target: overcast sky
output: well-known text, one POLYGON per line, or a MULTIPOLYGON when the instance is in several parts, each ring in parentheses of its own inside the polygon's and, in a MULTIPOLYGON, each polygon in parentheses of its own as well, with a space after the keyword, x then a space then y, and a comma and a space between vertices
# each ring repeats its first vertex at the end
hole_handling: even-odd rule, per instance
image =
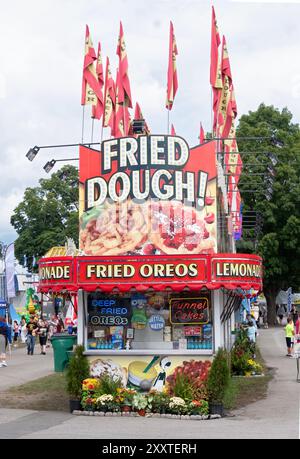
MULTIPOLYGON (((85 24, 89 25, 95 48, 100 39, 104 56, 109 55, 114 74, 118 58, 115 53, 120 19, 123 23, 129 63, 129 73, 133 98, 140 103, 144 115, 153 133, 166 133, 167 114, 164 108, 168 52, 169 20, 173 20, 179 55, 177 59, 179 87, 171 117, 178 134, 186 138, 191 145, 196 145, 200 120, 207 131, 211 128, 211 95, 209 83, 209 71, 211 8, 211 0, 20 0, 0 1, 0 117, 1 129, 0 144, 1 166, 0 197, 0 241, 12 242, 17 236, 10 224, 10 218, 14 208, 21 200, 26 187, 36 186, 40 177, 47 177, 42 166, 52 158, 75 157, 77 153, 76 149, 42 150, 31 164, 24 156, 31 146, 79 142, 81 138, 82 109, 80 103, 85 24)), ((262 101, 280 108, 287 106, 293 113, 295 122, 300 122, 300 26, 300 1, 214 0, 220 33, 226 36, 237 100, 239 115, 256 109, 262 101)), ((88 113, 86 119, 85 141, 91 141, 91 124, 88 113)), ((96 123, 94 141, 100 140, 100 126, 96 123)))

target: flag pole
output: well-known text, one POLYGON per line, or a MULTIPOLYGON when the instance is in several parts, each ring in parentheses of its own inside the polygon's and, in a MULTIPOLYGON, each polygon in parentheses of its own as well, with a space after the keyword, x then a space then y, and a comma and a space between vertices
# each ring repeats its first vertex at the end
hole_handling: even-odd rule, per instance
POLYGON ((167 117, 167 135, 169 135, 170 119, 170 108, 169 110, 170 105, 168 105, 167 114, 168 112, 167 117))
POLYGON ((93 143, 94 129, 94 117, 92 120, 92 124, 91 139, 91 143, 93 143))
POLYGON ((125 111, 125 103, 126 103, 124 99, 123 108, 123 120, 124 132, 124 136, 127 136, 126 122, 125 111))
POLYGON ((85 105, 83 105, 82 118, 82 138, 81 140, 83 144, 84 141, 84 131, 85 115, 85 105))

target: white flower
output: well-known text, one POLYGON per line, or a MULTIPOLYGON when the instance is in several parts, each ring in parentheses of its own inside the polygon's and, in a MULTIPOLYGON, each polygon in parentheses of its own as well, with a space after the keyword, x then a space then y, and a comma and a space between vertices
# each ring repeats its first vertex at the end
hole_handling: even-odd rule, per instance
POLYGON ((172 397, 170 400, 169 407, 171 408, 182 407, 186 406, 186 404, 184 400, 182 398, 178 397, 172 397))
POLYGON ((105 394, 101 396, 95 400, 102 405, 106 405, 107 403, 112 402, 114 398, 112 397, 114 396, 107 394, 105 394))

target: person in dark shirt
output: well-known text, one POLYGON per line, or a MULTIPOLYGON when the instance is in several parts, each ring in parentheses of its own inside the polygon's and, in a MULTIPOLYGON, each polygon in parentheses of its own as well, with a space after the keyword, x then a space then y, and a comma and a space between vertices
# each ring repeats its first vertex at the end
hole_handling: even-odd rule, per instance
POLYGON ((12 341, 11 338, 11 329, 8 325, 6 321, 5 317, 0 317, 0 367, 7 367, 6 358, 6 349, 8 342, 10 345, 12 341))
POLYGON ((48 334, 48 330, 49 328, 46 322, 42 319, 40 319, 38 323, 38 326, 37 333, 39 337, 39 340, 41 348, 41 353, 42 355, 46 355, 46 346, 48 334))
POLYGON ((34 351, 35 343, 36 332, 38 328, 38 327, 33 316, 32 317, 31 315, 30 320, 26 327, 27 329, 27 354, 29 355, 33 355, 34 351))

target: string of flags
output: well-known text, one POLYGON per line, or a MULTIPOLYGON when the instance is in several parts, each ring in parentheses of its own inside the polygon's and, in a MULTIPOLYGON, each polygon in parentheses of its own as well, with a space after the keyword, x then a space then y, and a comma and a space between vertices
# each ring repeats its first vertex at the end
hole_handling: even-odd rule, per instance
MULTIPOLYGON (((122 21, 120 25, 116 54, 118 58, 118 64, 115 81, 112 75, 109 57, 106 58, 106 68, 104 73, 101 44, 99 41, 96 55, 89 29, 86 25, 84 64, 83 70, 81 105, 92 105, 91 118, 102 121, 102 127, 109 128, 111 136, 118 137, 133 135, 132 122, 130 111, 133 107, 133 102, 130 83, 128 58, 122 21)), ((210 83, 212 88, 213 100, 212 108, 213 114, 212 137, 223 141, 218 142, 218 149, 223 148, 225 174, 228 178, 228 199, 234 233, 241 234, 241 220, 240 216, 241 198, 238 185, 243 165, 236 141, 235 120, 237 116, 237 106, 227 44, 225 36, 221 40, 214 8, 212 5, 210 65, 210 83)), ((178 50, 173 23, 170 20, 168 65, 167 72, 166 102, 165 106, 169 113, 173 107, 176 94, 178 90, 178 81, 177 62, 178 50)), ((136 101, 134 119, 144 119, 139 103, 136 101)), ((205 132, 201 122, 200 124, 199 143, 205 143, 205 132)), ((150 130, 148 125, 145 121, 145 132, 149 134, 150 130)), ((172 124, 171 134, 175 135, 175 129, 172 124)))

